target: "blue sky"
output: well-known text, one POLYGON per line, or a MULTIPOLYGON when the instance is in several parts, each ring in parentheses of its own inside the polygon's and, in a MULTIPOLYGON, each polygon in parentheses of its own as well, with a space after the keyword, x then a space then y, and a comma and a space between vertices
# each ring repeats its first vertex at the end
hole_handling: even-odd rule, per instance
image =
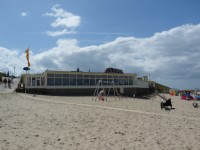
POLYGON ((29 45, 30 51, 31 73, 42 73, 45 69, 58 70, 74 70, 78 67, 83 71, 103 71, 107 67, 115 67, 121 69, 125 72, 138 74, 138 76, 149 75, 152 80, 165 85, 181 89, 196 88, 200 88, 200 65, 199 61, 200 53, 200 17, 199 0, 124 0, 122 1, 110 0, 16 0, 0 0, 0 17, 1 21, 0 26, 0 71, 5 72, 9 70, 12 74, 15 66, 16 74, 20 75, 23 71, 22 68, 27 65, 24 51, 29 45))

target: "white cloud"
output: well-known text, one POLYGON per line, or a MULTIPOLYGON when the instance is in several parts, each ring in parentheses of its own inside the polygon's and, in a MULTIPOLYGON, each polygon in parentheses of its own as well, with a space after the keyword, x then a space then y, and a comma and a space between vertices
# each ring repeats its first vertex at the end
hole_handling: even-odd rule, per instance
POLYGON ((65 28, 61 31, 48 31, 47 34, 51 36, 58 36, 62 35, 75 33, 74 29, 79 26, 81 21, 81 17, 73 14, 62 9, 59 5, 54 5, 56 6, 53 6, 51 10, 53 11, 50 13, 43 14, 45 15, 43 16, 54 17, 56 18, 51 24, 52 27, 55 28, 60 27, 65 28))
POLYGON ((25 57, 25 53, 24 56, 19 54, 18 50, 12 50, 2 47, 0 47, 0 53, 1 51, 0 60, 1 60, 0 63, 0 69, 2 72, 6 72, 9 71, 11 75, 14 74, 14 67, 16 68, 16 72, 15 70, 16 75, 20 75, 22 73, 22 69, 24 65, 25 64, 26 64, 25 58, 24 60, 23 58, 25 57))
POLYGON ((22 12, 20 15, 23 17, 27 16, 27 13, 26 12, 22 12))
MULTIPOLYGON (((107 67, 114 67, 125 70, 123 72, 135 73, 143 75, 147 75, 150 74, 152 79, 158 82, 172 87, 185 88, 194 88, 199 87, 200 79, 200 64, 199 60, 200 56, 200 24, 195 25, 185 25, 174 28, 168 31, 157 33, 151 37, 145 38, 125 37, 127 38, 120 37, 113 41, 100 45, 93 45, 85 47, 80 47, 78 41, 75 39, 62 39, 58 40, 55 47, 35 55, 31 53, 31 72, 42 72, 46 69, 55 70, 75 70, 78 66, 83 71, 102 71, 107 67)), ((4 55, 0 55, 1 60, 0 65, 1 66, 0 70, 9 66, 13 66, 15 62, 23 67, 26 63, 25 54, 20 55, 15 52, 16 57, 11 55, 11 51, 4 48, 0 48, 4 55), (5 57, 6 53, 10 58, 5 57), (21 57, 20 61, 18 57, 21 57)))
POLYGON ((61 31, 57 31, 53 32, 54 31, 49 31, 45 32, 48 33, 46 34, 53 37, 58 36, 69 34, 74 34, 77 32, 73 31, 68 31, 65 29, 61 31))

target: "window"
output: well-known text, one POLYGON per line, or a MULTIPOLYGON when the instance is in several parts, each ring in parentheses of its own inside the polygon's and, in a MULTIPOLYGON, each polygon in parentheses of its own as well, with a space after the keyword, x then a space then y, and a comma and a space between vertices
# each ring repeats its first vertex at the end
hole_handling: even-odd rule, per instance
POLYGON ((108 75, 108 78, 112 78, 112 76, 110 75, 108 75))
POLYGON ((129 85, 133 85, 133 79, 129 79, 129 85))
POLYGON ((40 86, 40 77, 37 77, 37 86, 40 86))
POLYGON ((32 77, 32 86, 36 86, 36 78, 34 77, 32 77))
POLYGON ((76 78, 76 74, 70 74, 70 78, 76 78))
POLYGON ((115 75, 115 76, 112 77, 118 79, 118 78, 119 77, 115 75))
POLYGON ((102 79, 98 78, 96 80, 96 84, 102 79))
POLYGON ((54 74, 50 73, 49 74, 48 72, 47 77, 54 77, 54 74))
POLYGON ((101 80, 101 75, 96 75, 96 78, 100 78, 101 80))
POLYGON ((108 82, 107 84, 108 80, 106 79, 102 79, 103 85, 108 85, 108 82))
POLYGON ((47 86, 54 86, 54 78, 47 78, 47 86))
POLYGON ((77 85, 83 85, 83 79, 77 79, 77 85))
POLYGON ((128 78, 124 78, 124 85, 128 85, 128 78))
POLYGON ((84 75, 84 78, 89 78, 89 75, 84 75))
POLYGON ((78 86, 83 85, 83 75, 82 74, 78 74, 77 77, 77 85, 80 85, 78 86))
POLYGON ((69 85, 69 78, 63 78, 63 85, 65 86, 69 85))
POLYGON ((107 80, 107 75, 102 75, 102 78, 106 78, 107 80))
POLYGON ((90 79, 90 85, 95 85, 95 79, 90 79))
POLYGON ((90 79, 84 79, 84 85, 88 86, 89 84, 90 86, 89 80, 90 79))
POLYGON ((62 74, 55 74, 55 77, 62 77, 62 74))
POLYGON ((77 75, 77 78, 83 78, 83 75, 77 75))
POLYGON ((119 85, 123 85, 124 84, 124 80, 123 79, 119 79, 119 85))
POLYGON ((62 78, 55 78, 55 85, 57 86, 61 86, 62 84, 62 78))
POLYGON ((131 75, 129 78, 129 85, 133 85, 133 77, 131 75))
POLYGON ((28 77, 27 80, 27 86, 31 86, 31 77, 28 77))
POLYGON ((63 74, 63 77, 69 77, 69 74, 63 74))
POLYGON ((114 77, 114 81, 115 85, 119 85, 119 80, 115 78, 114 77))
POLYGON ((113 79, 108 79, 108 85, 110 85, 113 81, 113 79))
POLYGON ((90 78, 95 78, 95 75, 90 75, 90 78))
POLYGON ((70 78, 70 85, 72 86, 76 86, 76 78, 70 78))

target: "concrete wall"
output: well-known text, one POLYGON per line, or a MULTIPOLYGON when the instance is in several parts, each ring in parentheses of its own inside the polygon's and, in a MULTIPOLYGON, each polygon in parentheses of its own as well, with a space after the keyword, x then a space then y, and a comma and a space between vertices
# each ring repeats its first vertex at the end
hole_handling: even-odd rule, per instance
MULTIPOLYGON (((95 89, 91 89, 87 88, 89 89, 26 89, 27 94, 28 93, 37 94, 54 95, 60 95, 77 96, 93 96, 95 91, 95 89)), ((124 88, 124 93, 120 93, 120 89, 118 88, 116 88, 119 94, 123 96, 127 96, 132 97, 134 93, 136 96, 139 95, 147 94, 149 93, 149 89, 147 88, 124 88)), ((114 95, 114 92, 112 88, 110 88, 109 96, 110 95, 114 95)), ((107 93, 109 89, 107 88, 108 89, 104 89, 106 93, 107 93)), ((117 96, 117 93, 116 94, 117 96)))

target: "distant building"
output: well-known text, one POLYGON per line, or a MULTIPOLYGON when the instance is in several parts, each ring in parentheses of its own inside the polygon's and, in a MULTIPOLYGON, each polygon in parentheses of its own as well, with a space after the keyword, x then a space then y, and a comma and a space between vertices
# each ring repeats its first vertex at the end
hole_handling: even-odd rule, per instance
POLYGON ((31 93, 59 95, 88 95, 92 96, 97 86, 99 81, 102 81, 102 84, 100 88, 108 89, 109 88, 114 88, 110 86, 112 82, 115 89, 116 88, 118 92, 125 96, 131 96, 134 94, 144 94, 149 92, 149 85, 147 77, 142 77, 142 80, 137 80, 136 77, 138 75, 131 73, 123 73, 123 71, 118 69, 112 68, 108 68, 103 72, 81 72, 78 68, 77 71, 59 71, 47 70, 42 74, 25 74, 24 77, 25 91, 31 93))

